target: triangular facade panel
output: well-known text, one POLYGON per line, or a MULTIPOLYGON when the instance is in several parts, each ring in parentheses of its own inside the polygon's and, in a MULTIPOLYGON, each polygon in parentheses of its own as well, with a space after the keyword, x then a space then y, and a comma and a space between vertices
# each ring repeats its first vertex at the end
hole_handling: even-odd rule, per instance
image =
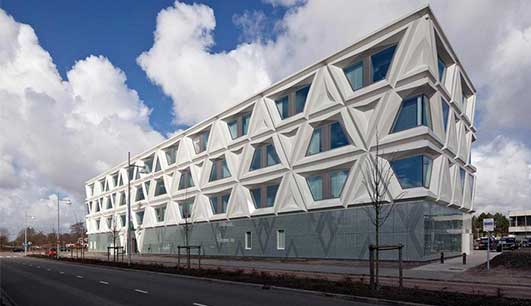
POLYGON ((263 134, 273 130, 274 128, 274 124, 272 119, 267 108, 266 103, 263 98, 256 101, 252 112, 248 134, 252 138, 258 137, 263 134))
POLYGON ((342 99, 337 89, 334 84, 332 79, 326 67, 321 67, 318 71, 311 86, 309 94, 307 98, 306 104, 305 111, 310 116, 331 107, 338 105, 343 105, 342 99))
POLYGON ((307 210, 302 196, 300 193, 296 183, 294 179, 293 174, 288 172, 285 175, 279 187, 275 207, 275 213, 281 213, 299 211, 303 211, 307 210))

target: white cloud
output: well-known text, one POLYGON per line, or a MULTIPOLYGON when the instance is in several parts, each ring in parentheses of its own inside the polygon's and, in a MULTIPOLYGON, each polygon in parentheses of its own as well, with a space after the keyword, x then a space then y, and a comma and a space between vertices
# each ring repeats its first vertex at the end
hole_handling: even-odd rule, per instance
POLYGON ((531 150, 523 144, 502 136, 499 136, 490 143, 476 147, 473 156, 473 162, 479 170, 477 182, 476 198, 475 201, 479 211, 500 211, 506 213, 510 210, 518 210, 529 209, 529 201, 531 197, 531 150))
MULTIPOLYGON (((264 2, 289 7, 281 20, 273 21, 264 20, 260 12, 245 12, 233 20, 243 31, 242 36, 247 43, 238 45, 231 51, 220 53, 209 52, 209 48, 215 43, 212 34, 215 24, 214 14, 211 9, 203 5, 188 5, 178 2, 158 15, 154 46, 137 59, 152 81, 162 86, 165 92, 173 98, 178 121, 193 123, 258 90, 350 44, 360 38, 423 5, 427 2, 420 0, 395 1, 391 0, 368 1, 364 2, 343 0, 319 1, 284 1, 270 0, 264 2)), ((500 146, 500 142, 514 145, 517 141, 509 136, 489 142, 503 129, 519 128, 529 132, 531 107, 529 101, 531 94, 531 42, 531 3, 523 1, 506 2, 473 0, 454 2, 449 5, 447 1, 435 0, 429 2, 456 52, 479 91, 478 104, 480 135, 489 135, 487 139, 479 137, 483 143, 482 150, 500 146)), ((481 181, 489 182, 485 177, 493 174, 481 168, 504 159, 494 150, 478 168, 478 183, 481 189, 481 181)), ((492 193, 483 190, 475 203, 478 209, 496 204, 498 198, 492 193)), ((504 207, 520 207, 522 202, 514 202, 519 204, 503 203, 504 207)), ((517 144, 521 151, 528 150, 524 144, 517 144)), ((527 172, 527 164, 520 162, 520 166, 527 172)))
POLYGON ((104 57, 91 56, 77 62, 67 74, 67 81, 61 78, 49 53, 40 46, 34 31, 30 26, 19 23, 0 9, 0 99, 0 197, 0 223, 13 231, 20 226, 24 212, 38 215, 38 223, 43 230, 49 231, 54 223, 56 205, 48 199, 51 193, 60 192, 73 198, 76 206, 64 210, 66 224, 74 221, 73 212, 82 220, 83 213, 83 182, 96 174, 125 159, 128 150, 138 152, 164 139, 149 124, 149 110, 139 98, 137 93, 126 86, 124 73, 113 65, 104 57))
POLYGON ((242 44, 230 52, 212 53, 209 50, 214 43, 212 33, 216 25, 213 12, 208 6, 196 4, 190 5, 176 2, 174 6, 163 10, 158 14, 154 45, 150 50, 141 54, 138 58, 139 65, 144 69, 151 80, 162 87, 163 91, 173 98, 177 122, 188 124, 196 122, 224 109, 269 84, 270 80, 265 70, 264 56, 256 46, 251 44, 242 44))

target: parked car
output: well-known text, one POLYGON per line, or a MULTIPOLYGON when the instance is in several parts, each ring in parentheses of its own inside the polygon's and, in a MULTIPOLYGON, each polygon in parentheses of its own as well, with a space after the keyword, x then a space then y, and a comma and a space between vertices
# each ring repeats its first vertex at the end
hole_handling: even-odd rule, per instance
POLYGON ((24 252, 24 248, 23 248, 16 247, 11 250, 14 252, 24 252))
MULTIPOLYGON (((482 237, 477 239, 474 248, 478 250, 487 250, 487 246, 489 245, 489 238, 487 237, 482 237)), ((495 250, 497 245, 496 239, 493 237, 491 237, 490 240, 490 248, 491 250, 495 250)))
POLYGON ((496 248, 497 251, 500 252, 503 250, 513 250, 518 249, 519 246, 518 243, 514 237, 502 237, 499 243, 496 248))
POLYGON ((57 252, 55 248, 52 248, 47 251, 47 256, 52 257, 53 257, 57 256, 57 252))

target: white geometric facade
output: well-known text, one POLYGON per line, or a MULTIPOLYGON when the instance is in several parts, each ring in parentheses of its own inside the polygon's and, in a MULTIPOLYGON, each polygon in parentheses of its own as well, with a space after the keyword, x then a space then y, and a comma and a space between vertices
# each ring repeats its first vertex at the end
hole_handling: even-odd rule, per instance
MULTIPOLYGON (((133 164, 147 168, 147 173, 142 173, 136 167, 131 180, 132 219, 139 251, 143 251, 144 232, 151 228, 177 226, 185 222, 180 205, 190 203, 191 215, 188 221, 197 224, 343 209, 362 206, 368 202, 367 192, 362 182, 362 167, 378 140, 383 159, 392 164, 395 175, 390 184, 388 200, 393 201, 398 196, 401 202, 426 198, 432 203, 459 211, 465 220, 474 209, 475 169, 470 160, 471 146, 475 139, 474 119, 476 92, 429 7, 425 7, 362 39, 350 46, 298 72, 215 116, 209 118, 131 159, 133 164)), ((115 221, 120 234, 120 245, 125 243, 127 180, 127 164, 123 163, 90 180, 86 183, 87 226, 89 238, 101 233, 109 233, 115 221)), ((468 230, 464 224, 462 245, 464 251, 469 246, 468 230)), ((94 250, 104 247, 90 244, 94 250)))

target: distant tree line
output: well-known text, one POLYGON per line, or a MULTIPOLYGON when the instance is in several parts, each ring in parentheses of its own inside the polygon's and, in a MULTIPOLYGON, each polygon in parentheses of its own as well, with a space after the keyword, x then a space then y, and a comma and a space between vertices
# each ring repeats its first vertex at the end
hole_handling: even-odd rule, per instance
POLYGON ((504 236, 508 235, 509 223, 509 219, 504 215, 498 212, 493 214, 491 213, 486 213, 484 212, 479 215, 472 217, 472 223, 474 238, 478 238, 487 234, 483 232, 483 220, 487 218, 493 218, 495 223, 495 230, 493 233, 494 236, 504 236))
MULTIPOLYGON (((32 246, 40 246, 44 247, 49 246, 54 246, 57 242, 57 233, 53 230, 47 233, 42 231, 38 231, 32 227, 27 227, 27 240, 32 243, 32 246)), ((10 232, 5 228, 0 228, 0 250, 9 247, 20 247, 23 245, 25 237, 25 232, 22 228, 16 235, 15 239, 11 240, 9 238, 10 232)), ((83 221, 70 225, 70 231, 66 233, 61 233, 60 238, 61 244, 76 243, 78 239, 85 235, 85 227, 83 221)))

